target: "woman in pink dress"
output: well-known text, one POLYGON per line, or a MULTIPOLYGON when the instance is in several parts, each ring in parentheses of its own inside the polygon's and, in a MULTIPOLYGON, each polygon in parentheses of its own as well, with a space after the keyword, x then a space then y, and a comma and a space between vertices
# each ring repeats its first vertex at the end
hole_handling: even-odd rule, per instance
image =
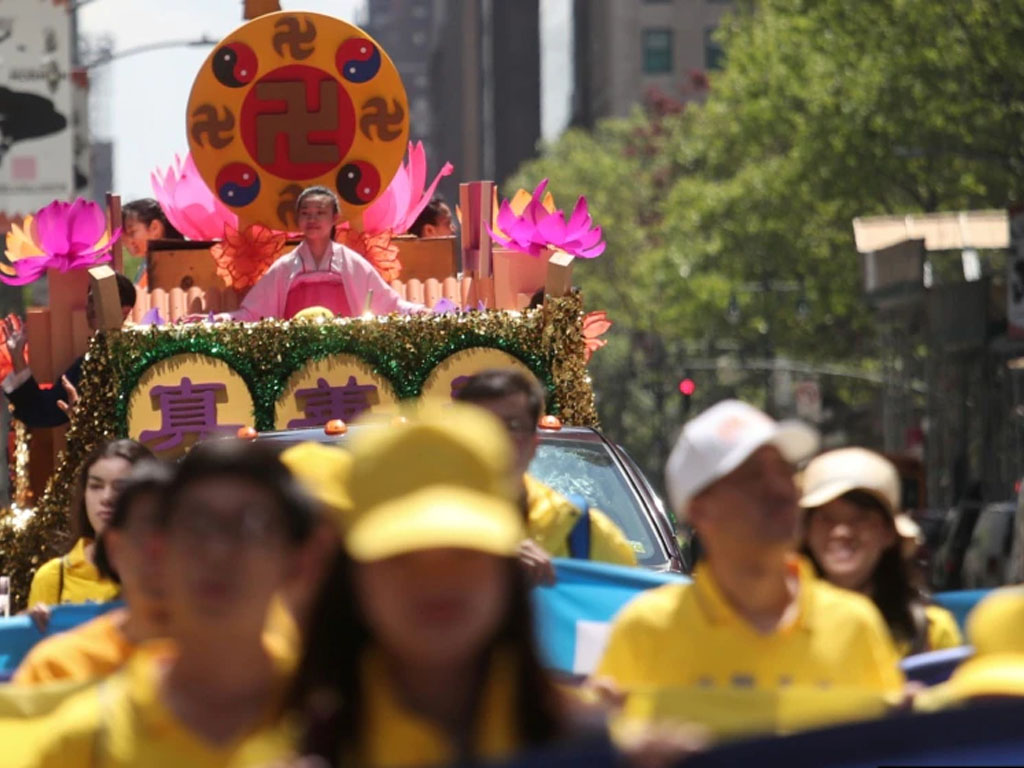
POLYGON ((306 189, 299 195, 296 206, 298 226, 304 238, 298 248, 278 259, 249 291, 238 310, 219 316, 244 321, 257 321, 264 318, 291 318, 304 309, 315 306, 325 307, 338 317, 357 317, 368 311, 376 315, 424 311, 423 306, 403 299, 388 285, 374 267, 358 253, 332 240, 333 230, 339 219, 340 211, 337 199, 327 187, 314 186, 306 189))

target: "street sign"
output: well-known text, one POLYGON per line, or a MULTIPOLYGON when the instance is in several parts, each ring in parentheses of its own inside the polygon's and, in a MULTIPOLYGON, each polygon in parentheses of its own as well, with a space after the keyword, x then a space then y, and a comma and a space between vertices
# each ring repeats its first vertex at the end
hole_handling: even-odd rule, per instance
POLYGON ((71 55, 70 19, 67 4, 40 0, 0 4, 0 116, 0 198, 4 213, 11 217, 31 213, 56 199, 67 199, 73 192, 72 82, 70 77, 71 55))

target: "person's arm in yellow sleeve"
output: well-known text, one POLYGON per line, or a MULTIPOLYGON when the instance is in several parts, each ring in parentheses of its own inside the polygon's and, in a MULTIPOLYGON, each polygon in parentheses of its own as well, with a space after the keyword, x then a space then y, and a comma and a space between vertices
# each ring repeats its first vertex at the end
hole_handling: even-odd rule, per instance
POLYGON ((637 566, 636 554, 630 542, 619 527, 604 513, 597 509, 591 509, 589 513, 590 517, 591 537, 591 554, 590 559, 594 561, 627 566, 637 566))
POLYGON ((864 650, 867 655, 862 683, 863 687, 888 695, 897 696, 902 695, 905 684, 905 679, 900 666, 901 657, 894 644, 891 635, 880 614, 872 605, 872 610, 865 612, 864 629, 864 650))
POLYGON ((640 687, 650 684, 649 675, 645 674, 644 663, 648 658, 649 651, 648 644, 649 634, 645 625, 642 608, 637 611, 637 602, 643 600, 643 594, 622 608, 613 620, 606 646, 601 659, 590 678, 591 683, 603 682, 610 683, 624 693, 633 688, 640 687))
POLYGON ((59 598, 60 558, 55 558, 45 563, 37 570, 32 579, 27 604, 29 608, 41 603, 47 605, 58 605, 59 598))
POLYGON ((940 650, 964 645, 964 640, 953 614, 947 610, 937 605, 930 605, 925 608, 928 621, 928 644, 930 650, 940 650))
POLYGON ((52 713, 39 721, 45 727, 34 745, 35 757, 29 764, 34 768, 65 768, 69 766, 88 766, 102 764, 103 758, 98 747, 102 727, 99 686, 92 686, 71 697, 52 713))

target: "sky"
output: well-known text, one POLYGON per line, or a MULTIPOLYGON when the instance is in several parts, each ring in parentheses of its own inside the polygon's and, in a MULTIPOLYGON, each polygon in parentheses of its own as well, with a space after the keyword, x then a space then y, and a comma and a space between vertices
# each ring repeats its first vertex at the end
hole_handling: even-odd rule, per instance
MULTIPOLYGON (((90 121, 93 137, 114 139, 114 188, 125 200, 152 195, 149 179, 150 171, 171 165, 175 155, 187 152, 185 109, 194 76, 212 49, 208 46, 175 48, 144 53, 97 66, 91 73, 90 121)), ((200 40, 204 37, 220 40, 243 22, 241 0, 89 0, 79 11, 80 34, 88 38, 111 37, 115 52, 151 43, 200 40)), ((546 74, 571 72, 571 43, 568 37, 572 0, 542 0, 542 69, 546 74)), ((568 102, 572 90, 568 77, 546 77, 542 102, 542 130, 546 140, 558 135, 568 118, 568 102)), ((281 8, 324 13, 358 24, 366 20, 365 0, 281 0, 281 8)))
MULTIPOLYGON (((90 120, 95 138, 114 138, 114 188, 125 200, 152 195, 148 174, 156 168, 171 166, 175 153, 184 154, 188 151, 185 129, 185 111, 194 76, 209 54, 211 47, 180 48, 140 54, 105 64, 91 72, 90 120)), ((92 0, 79 11, 80 33, 86 36, 111 35, 115 52, 150 43, 180 40, 221 39, 243 23, 241 0, 92 0)), ((365 0, 281 0, 282 9, 324 13, 357 23, 364 19, 365 0)))

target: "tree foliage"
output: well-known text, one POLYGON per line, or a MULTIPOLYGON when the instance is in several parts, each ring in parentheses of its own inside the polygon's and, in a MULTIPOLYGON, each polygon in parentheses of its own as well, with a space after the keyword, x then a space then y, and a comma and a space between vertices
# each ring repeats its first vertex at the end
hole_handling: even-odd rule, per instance
MULTIPOLYGON (((517 172, 507 188, 528 187, 547 176, 561 206, 585 193, 597 221, 604 225, 609 247, 604 256, 575 270, 589 307, 606 309, 617 325, 591 365, 607 432, 631 448, 655 478, 683 413, 676 385, 691 358, 730 355, 743 360, 780 356, 809 363, 830 362, 870 368, 878 346, 871 313, 864 300, 850 219, 863 215, 1004 207, 1021 199, 1024 178, 1024 0, 765 0, 741 3, 718 31, 728 59, 724 71, 711 74, 709 98, 678 113, 636 111, 628 118, 603 120, 591 132, 573 128, 517 172)), ((714 375, 698 376, 697 406, 734 389, 714 375)), ((739 383, 739 393, 756 398, 767 391, 763 374, 739 383)), ((844 396, 871 396, 848 388, 844 396)))

